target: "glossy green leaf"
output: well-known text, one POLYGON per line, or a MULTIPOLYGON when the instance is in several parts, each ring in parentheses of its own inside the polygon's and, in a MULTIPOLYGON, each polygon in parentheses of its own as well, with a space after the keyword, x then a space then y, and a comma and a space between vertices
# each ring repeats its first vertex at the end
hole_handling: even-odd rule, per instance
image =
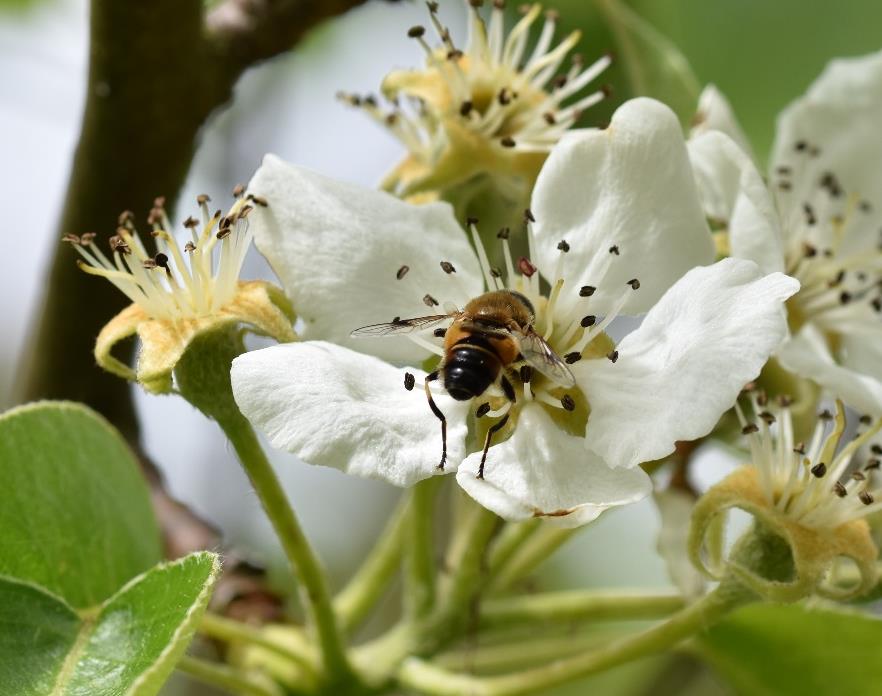
POLYGON ((83 406, 70 403, 43 402, 11 410, 0 417, 0 478, 4 483, 0 504, 0 574, 30 581, 65 599, 72 606, 79 609, 98 605, 133 577, 150 568, 161 559, 160 535, 150 502, 148 489, 133 455, 121 437, 105 420, 83 406))
POLYGON ((78 613, 61 598, 17 579, 0 578, 0 692, 22 696, 85 696, 119 694, 146 696, 157 693, 189 642, 208 601, 212 585, 219 570, 219 561, 215 554, 201 551, 176 562, 159 565, 134 579, 98 608, 78 613))
POLYGON ((746 696, 782 696, 790 694, 810 694, 814 696, 874 696, 880 693, 879 679, 882 662, 882 621, 865 615, 799 606, 754 605, 741 610, 722 621, 705 634, 699 644, 700 652, 710 663, 735 689, 737 693, 746 696))

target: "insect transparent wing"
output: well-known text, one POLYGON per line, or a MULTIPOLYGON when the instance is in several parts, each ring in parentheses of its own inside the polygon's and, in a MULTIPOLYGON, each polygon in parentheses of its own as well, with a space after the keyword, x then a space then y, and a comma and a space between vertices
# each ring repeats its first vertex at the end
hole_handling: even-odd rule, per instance
POLYGON ((518 336, 521 353, 526 362, 541 373, 561 386, 569 388, 575 385, 576 381, 574 376, 568 366, 552 349, 544 339, 532 330, 522 335, 518 336))
POLYGON ((364 326, 351 332, 351 337, 379 337, 409 333, 434 327, 450 321, 452 316, 446 314, 404 319, 398 319, 391 322, 364 326))

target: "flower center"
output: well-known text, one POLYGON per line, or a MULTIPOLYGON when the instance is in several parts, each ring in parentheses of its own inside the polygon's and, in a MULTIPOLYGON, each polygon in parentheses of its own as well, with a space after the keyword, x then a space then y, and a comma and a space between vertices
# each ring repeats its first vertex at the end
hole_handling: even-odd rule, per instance
POLYGON ((882 238, 870 203, 853 194, 846 194, 835 173, 821 168, 816 161, 820 153, 817 147, 800 140, 793 148, 797 166, 781 166, 776 169, 779 210, 786 211, 781 218, 784 226, 786 272, 801 281, 801 289, 788 303, 788 314, 793 331, 812 321, 836 343, 838 334, 849 331, 848 324, 855 321, 863 323, 879 319, 882 312, 882 238), (800 175, 793 177, 797 167, 800 175))
POLYGON ((770 505, 781 514, 806 527, 833 529, 844 523, 872 514, 882 508, 882 493, 874 480, 879 469, 882 446, 874 443, 868 447, 870 457, 864 457, 860 465, 856 462, 861 448, 882 429, 882 419, 874 421, 863 415, 859 424, 867 429, 843 446, 843 439, 846 423, 844 406, 838 401, 835 414, 825 410, 820 414, 810 442, 795 442, 789 399, 783 396, 773 405, 763 392, 750 391, 748 395, 753 418, 748 419, 739 403, 735 407, 744 434, 748 435, 753 464, 758 470, 760 483, 770 505))
POLYGON ((211 215, 208 208, 209 196, 197 196, 202 220, 191 217, 183 222, 192 237, 181 249, 170 231, 171 225, 164 207, 164 198, 157 198, 147 220, 152 227, 151 235, 156 241, 156 253, 149 254, 135 228, 132 213, 126 212, 120 216, 117 232, 109 241, 111 253, 109 257, 96 246, 94 233, 65 237, 83 258, 77 262, 84 271, 107 278, 152 319, 175 320, 199 318, 215 313, 230 303, 237 292, 239 274, 251 241, 247 218, 254 205, 266 206, 266 202, 255 196, 243 197, 243 188, 238 186, 234 192, 237 201, 225 216, 220 210, 211 215))

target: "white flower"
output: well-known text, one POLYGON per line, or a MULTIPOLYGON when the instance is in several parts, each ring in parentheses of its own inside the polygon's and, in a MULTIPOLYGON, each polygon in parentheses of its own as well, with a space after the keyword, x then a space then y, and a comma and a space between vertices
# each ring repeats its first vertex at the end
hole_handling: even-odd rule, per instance
POLYGON ((382 92, 391 105, 384 108, 374 96, 340 95, 347 102, 362 109, 390 131, 408 149, 408 156, 398 165, 385 182, 383 187, 402 196, 424 191, 439 191, 488 170, 507 178, 524 177, 531 185, 547 152, 587 109, 603 100, 610 91, 605 87, 584 95, 584 90, 611 64, 608 55, 587 66, 575 55, 569 68, 561 66, 580 39, 580 32, 573 32, 557 44, 553 43, 558 14, 550 10, 535 43, 530 47, 531 29, 542 14, 541 4, 523 5, 523 16, 506 35, 504 24, 504 2, 494 2, 488 25, 480 14, 480 2, 470 2, 469 33, 466 43, 460 44, 439 19, 438 3, 429 2, 430 25, 441 45, 430 47, 424 26, 412 27, 407 34, 420 44, 427 57, 424 69, 392 71, 383 81, 382 92))
POLYGON ((254 207, 266 205, 259 197, 243 197, 237 189, 238 199, 225 216, 220 210, 211 215, 208 206, 209 196, 198 196, 202 220, 190 217, 183 224, 189 231, 189 240, 180 248, 172 233, 163 198, 156 199, 149 217, 156 249, 149 252, 135 229, 134 218, 130 212, 121 214, 116 234, 109 239, 110 254, 104 254, 96 243, 94 233, 65 236, 82 258, 77 264, 88 273, 106 278, 133 302, 109 322, 98 335, 94 352, 97 362, 105 369, 127 379, 136 380, 150 392, 169 392, 174 368, 194 337, 238 324, 281 341, 294 340, 290 305, 277 287, 262 281, 239 281, 239 274, 252 237, 247 218, 254 207), (138 334, 141 344, 135 370, 113 356, 112 349, 119 341, 138 334))
POLYGON ((380 340, 355 339, 349 332, 367 324, 439 313, 448 302, 459 308, 488 289, 506 288, 522 293, 535 308, 534 329, 569 366, 575 383, 560 385, 537 371, 508 371, 515 394, 513 405, 496 386, 471 402, 453 400, 439 387, 434 398, 447 420, 448 467, 470 496, 511 520, 546 514, 570 525, 584 524, 608 507, 639 499, 649 492, 650 480, 636 465, 670 454, 676 441, 706 435, 786 334, 782 302, 797 290, 797 283, 779 273, 764 277, 753 262, 731 259, 707 267, 713 252, 679 125, 670 109, 645 98, 621 106, 607 130, 572 132, 553 150, 537 182, 526 225, 531 258, 512 259, 505 229, 500 235, 505 268, 490 268, 473 220, 469 232, 477 254, 445 203, 414 207, 388 195, 335 182, 268 156, 250 188, 272 203, 253 219, 258 247, 267 256, 305 322, 304 337, 338 344, 304 342, 239 356, 232 369, 234 391, 242 412, 276 444, 310 461, 406 485, 435 473, 441 449, 439 425, 420 390, 405 390, 422 381, 426 372, 387 363, 435 369, 444 350, 431 330, 380 340), (652 307, 641 326, 616 345, 604 330, 618 314, 640 314, 652 307), (487 426, 509 416, 489 451, 484 479, 477 478, 487 426))
MULTIPOLYGON (((770 192, 748 158, 720 133, 704 132, 689 143, 708 214, 727 223, 732 256, 755 260, 766 272, 783 271, 801 280, 801 291, 787 304, 789 324, 795 336, 779 350, 779 360, 787 368, 826 387, 865 413, 882 414, 882 173, 882 141, 877 130, 882 119, 882 52, 863 58, 834 60, 804 95, 780 114, 769 174, 770 192)), ((716 116, 707 120, 736 138, 741 130, 723 101, 714 100, 716 116)))

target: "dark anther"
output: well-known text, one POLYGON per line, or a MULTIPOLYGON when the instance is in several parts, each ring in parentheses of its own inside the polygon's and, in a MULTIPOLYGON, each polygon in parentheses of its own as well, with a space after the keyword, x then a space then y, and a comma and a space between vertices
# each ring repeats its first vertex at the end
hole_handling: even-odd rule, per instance
POLYGON ((470 114, 473 108, 473 102, 467 100, 462 103, 460 107, 460 116, 466 117, 470 114))
POLYGON ((433 297, 429 294, 426 294, 423 298, 423 303, 430 307, 438 306, 438 301, 433 297))
POLYGON ((495 266, 491 266, 490 269, 490 273, 492 277, 496 278, 500 278, 502 274, 501 270, 495 266))
POLYGON ((451 262, 447 261, 441 261, 440 266, 444 272, 448 274, 454 273, 457 271, 451 262))
MULTIPOLYGON (((454 61, 458 60, 464 56, 463 51, 458 49, 453 49, 448 52, 446 56, 448 60, 454 61)), ((446 39, 449 40, 449 35, 446 39)))
POLYGON ((859 422, 864 425, 869 425, 872 421, 872 417, 868 414, 862 414, 859 418, 859 422))
POLYGON ((823 421, 828 421, 833 420, 834 416, 829 410, 826 409, 818 414, 818 418, 823 421))
POLYGON ((80 244, 86 246, 92 244, 97 234, 93 232, 85 232, 80 237, 80 244))
POLYGON ((254 208, 250 205, 243 205, 239 210, 237 216, 237 220, 245 219, 251 212, 254 208))
POLYGON ((251 201, 257 205, 261 207, 268 207, 268 201, 263 197, 252 194, 247 195, 247 199, 251 201))
POLYGON ((578 351, 572 351, 574 352, 567 353, 564 357, 565 362, 568 364, 572 364, 577 362, 582 359, 582 354, 578 351))
POLYGON ((183 225, 186 228, 195 228, 199 226, 199 221, 193 217, 189 216, 184 220, 183 225))
POLYGON ((882 460, 878 458, 872 458, 867 461, 867 463, 864 467, 864 470, 867 471, 878 470, 882 464, 882 460))
POLYGON ((616 255, 620 255, 620 250, 618 246, 619 245, 614 245, 609 248, 609 253, 612 254, 616 255))
POLYGON ((75 245, 79 245, 81 241, 80 236, 73 234, 66 234, 62 236, 62 241, 75 245))
POLYGON ((516 146, 516 142, 511 136, 506 136, 500 139, 500 144, 504 147, 508 148, 512 148, 516 146))
POLYGON ((530 222, 534 222, 536 221, 532 211, 528 208, 524 210, 524 216, 525 220, 530 222))
POLYGON ((206 194, 201 194, 196 197, 197 204, 201 206, 201 205, 206 204, 211 201, 210 197, 206 194))
POLYGON ((217 239, 221 240, 226 238, 231 234, 232 230, 230 226, 226 226, 220 228, 216 234, 217 239))
POLYGON ((859 471, 855 471, 851 473, 851 478, 856 481, 862 481, 866 480, 866 476, 861 472, 859 471))
POLYGON ((811 226, 816 225, 817 219, 813 207, 808 203, 803 203, 803 210, 805 214, 807 224, 811 226))
POLYGON ((163 268, 169 271, 169 259, 167 255, 163 253, 157 253, 153 259, 157 267, 163 268))
POLYGON ((567 75, 562 74, 555 77, 552 81, 552 86, 556 89, 560 89, 566 85, 567 81, 567 75))
POLYGON ((799 152, 801 152, 805 151, 808 147, 808 143, 805 140, 801 140, 796 142, 795 146, 795 150, 799 152))
POLYGON ((561 398, 561 404, 564 409, 568 411, 574 411, 576 406, 575 402, 572 397, 568 394, 564 394, 561 398))
POLYGON ((490 405, 488 402, 484 402, 477 407, 475 414, 476 418, 480 418, 486 415, 490 410, 490 405))
POLYGON ((109 244, 112 251, 124 254, 130 254, 131 250, 128 244, 122 236, 118 235, 114 235, 109 240, 109 244))
POLYGON ((870 448, 870 450, 874 455, 878 455, 882 456, 882 447, 878 444, 872 444, 870 448))
POLYGON ((741 432, 746 435, 755 433, 759 431, 759 429, 757 425, 753 423, 750 423, 743 427, 741 432))
POLYGON ((775 169, 777 173, 784 176, 788 176, 792 173, 792 169, 788 166, 779 166, 775 169))
POLYGON ((842 291, 839 296, 839 300, 841 304, 848 304, 852 299, 852 294, 847 291, 842 291))
POLYGON ((558 243, 557 248, 558 250, 564 252, 564 253, 569 252, 570 248, 570 247, 569 243, 564 240, 562 240, 558 243))
POLYGON ((556 118, 552 112, 546 112, 543 114, 543 118, 548 125, 554 125, 556 122, 556 118))
POLYGON ((437 13, 439 7, 439 3, 437 2, 431 1, 433 2, 428 2, 426 3, 428 8, 431 13, 437 13))
POLYGON ((803 255, 807 258, 814 258, 818 253, 816 247, 807 243, 803 243, 803 255))
POLYGON ((505 4, 506 6, 505 0, 494 0, 493 4, 495 8, 501 10, 505 9, 505 4))
POLYGON ((826 474, 827 470, 826 463, 820 462, 811 468, 810 471, 816 478, 822 478, 826 474))
POLYGON ((509 239, 510 233, 510 227, 502 227, 498 232, 496 236, 500 239, 505 240, 509 239))
POLYGON ((797 443, 793 449, 793 452, 800 455, 805 455, 806 453, 805 447, 805 443, 801 441, 797 443))
POLYGON ((771 413, 767 411, 763 411, 758 414, 761 419, 768 425, 773 425, 776 421, 775 416, 771 413))
POLYGON ((503 106, 508 105, 511 101, 512 97, 512 93, 506 86, 500 89, 497 97, 499 104, 503 106))
POLYGON ((394 316, 392 320, 392 324, 403 324, 406 323, 402 321, 400 316, 394 316))
POLYGON ((411 372, 406 372, 404 376, 404 386, 407 391, 412 391, 415 385, 415 377, 411 372))
POLYGON ((232 189, 232 194, 236 199, 242 196, 246 190, 244 185, 238 184, 232 189))
POLYGON ((593 295, 596 291, 596 287, 587 285, 581 287, 579 293, 580 297, 589 297, 593 295))
POLYGON ((537 270, 536 266, 526 257, 520 257, 518 263, 518 267, 520 271, 523 275, 527 277, 531 277, 537 270))
POLYGON ((592 315, 587 315, 581 319, 580 324, 583 328, 590 327, 596 323, 596 316, 592 315))
POLYGON ((527 384, 531 382, 532 377, 533 373, 533 368, 529 365, 522 365, 519 371, 519 376, 523 384, 527 384))
POLYGON ((882 312, 882 298, 876 298, 873 299, 870 303, 874 310, 878 312, 882 312))
POLYGON ((634 278, 634 279, 629 280, 627 284, 630 285, 633 290, 635 290, 639 289, 640 285, 640 283, 638 279, 634 278))
POLYGON ((861 492, 858 496, 861 502, 865 505, 871 505, 874 501, 874 497, 866 490, 861 492))
POLYGON ((403 279, 410 269, 408 265, 402 265, 396 273, 396 278, 399 280, 403 279))
POLYGON ((425 27, 418 25, 412 27, 408 30, 407 35, 410 38, 418 38, 422 37, 425 33, 425 27))
POLYGON ((446 329, 444 328, 438 328, 433 331, 433 335, 438 338, 443 338, 446 334, 446 329))
POLYGON ((618 359, 619 355, 618 351, 614 350, 609 353, 608 353, 606 357, 613 363, 616 363, 618 359))
POLYGON ((777 397, 777 402, 780 407, 785 408, 789 407, 792 404, 793 400, 789 395, 782 394, 777 397))
POLYGON ((192 252, 196 250, 196 246, 192 241, 188 241, 184 246, 185 253, 186 252, 192 252))
POLYGON ((841 482, 837 481, 832 488, 832 490, 838 497, 842 498, 847 495, 847 490, 845 486, 841 482))
POLYGON ((468 226, 477 225, 479 221, 478 218, 474 217, 467 217, 466 221, 466 225, 468 226))

